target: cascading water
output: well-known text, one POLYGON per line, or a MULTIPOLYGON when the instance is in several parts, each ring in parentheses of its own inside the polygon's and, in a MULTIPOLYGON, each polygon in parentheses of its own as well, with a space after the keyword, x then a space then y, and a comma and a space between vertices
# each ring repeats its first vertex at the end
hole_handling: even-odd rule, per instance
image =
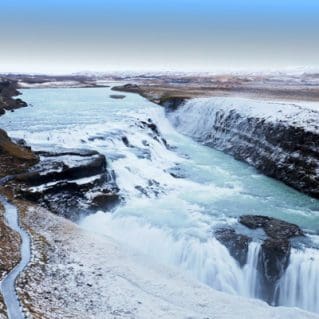
POLYGON ((318 250, 312 249, 308 249, 302 250, 292 249, 290 259, 290 263, 285 274, 281 280, 279 287, 279 304, 287 306, 295 306, 315 312, 319 312, 319 257, 318 250))
POLYGON ((249 249, 247 265, 242 269, 239 265, 230 255, 226 247, 213 237, 205 240, 201 240, 191 235, 173 233, 163 229, 146 224, 142 224, 135 218, 128 217, 124 218, 114 218, 114 215, 101 213, 87 217, 83 223, 84 228, 91 229, 94 227, 96 231, 118 239, 119 241, 132 247, 138 251, 148 255, 160 262, 165 264, 174 266, 185 271, 195 278, 208 285, 218 290, 233 294, 238 294, 251 297, 255 297, 253 293, 256 290, 257 280, 256 266, 260 244, 256 243, 251 243, 249 249), (95 223, 99 219, 99 226, 95 223))
POLYGON ((243 267, 244 283, 245 286, 244 295, 248 297, 257 298, 259 297, 259 278, 258 267, 259 255, 261 250, 261 246, 260 243, 255 242, 251 242, 249 246, 247 257, 247 262, 245 266, 243 267))
MULTIPOLYGON (((105 89, 44 89, 24 91, 24 99, 34 106, 31 112, 26 108, 0 118, 2 126, 12 136, 26 139, 34 149, 66 147, 71 148, 89 148, 104 153, 116 175, 117 183, 126 201, 113 212, 99 212, 84 219, 80 224, 85 228, 105 236, 109 236, 132 249, 147 255, 161 263, 175 267, 214 288, 229 293, 255 298, 260 298, 259 290, 260 280, 257 268, 261 244, 257 242, 250 242, 246 264, 242 267, 231 256, 227 248, 214 238, 213 234, 216 227, 233 224, 241 214, 261 214, 280 218, 297 224, 306 229, 315 231, 319 208, 318 202, 258 173, 252 168, 222 153, 199 144, 175 131, 165 116, 164 110, 135 95, 128 94, 124 100, 112 100, 106 96, 112 92, 105 89), (151 136, 151 132, 140 125, 141 121, 147 121, 149 117, 153 120, 171 147, 151 136), (123 137, 127 137, 129 145, 123 144, 123 137)), ((319 310, 302 301, 295 286, 280 289, 280 305, 298 306, 314 311, 319 310)), ((280 284, 291 283, 290 272, 294 274, 297 282, 303 281, 305 276, 298 269, 297 257, 293 251, 290 265, 280 284)), ((183 126, 195 131, 201 126, 200 136, 205 136, 205 122, 196 123, 195 111, 190 110, 190 121, 183 126)), ((314 285, 309 285, 308 298, 314 302, 319 295, 314 285)), ((319 270, 309 264, 310 269, 318 277, 319 270)), ((315 259, 319 258, 318 251, 314 250, 315 259)), ((301 260, 307 255, 300 255, 301 260)))

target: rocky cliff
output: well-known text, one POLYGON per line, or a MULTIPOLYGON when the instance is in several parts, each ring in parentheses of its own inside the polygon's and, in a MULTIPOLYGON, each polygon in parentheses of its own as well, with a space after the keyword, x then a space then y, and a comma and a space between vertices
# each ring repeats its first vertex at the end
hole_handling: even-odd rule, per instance
POLYGON ((17 90, 17 82, 2 78, 0 78, 0 115, 4 114, 5 110, 14 110, 14 109, 27 106, 25 102, 18 98, 14 98, 14 97, 19 95, 20 94, 17 90))
POLYGON ((210 98, 195 99, 187 101, 173 99, 171 102, 168 98, 163 104, 168 112, 168 116, 175 127, 181 132, 194 138, 205 145, 218 149, 250 164, 266 175, 273 177, 300 191, 319 199, 319 109, 304 106, 300 104, 268 102, 237 98, 225 98, 215 97, 210 98))

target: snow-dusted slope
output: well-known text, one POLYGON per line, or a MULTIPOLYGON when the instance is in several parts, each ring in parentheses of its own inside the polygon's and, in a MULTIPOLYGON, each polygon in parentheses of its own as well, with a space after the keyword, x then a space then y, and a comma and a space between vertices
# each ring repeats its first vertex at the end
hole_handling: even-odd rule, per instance
POLYGON ((169 117, 178 130, 209 146, 219 149, 251 164, 267 175, 274 177, 297 189, 315 197, 319 197, 319 104, 314 103, 305 105, 289 103, 265 101, 257 101, 249 99, 226 97, 228 98, 215 97, 211 98, 193 99, 180 106, 176 111, 169 113, 169 117))
POLYGON ((24 222, 32 228, 33 238, 33 261, 46 257, 47 263, 33 263, 25 275, 20 279, 19 284, 29 294, 24 297, 25 308, 41 317, 41 312, 46 314, 44 318, 100 318, 106 319, 110 318, 173 319, 187 318, 214 319, 289 319, 293 318, 304 319, 319 318, 318 315, 312 314, 293 308, 274 308, 260 301, 247 299, 218 292, 207 286, 193 280, 173 269, 158 264, 144 256, 134 254, 118 243, 107 237, 98 236, 81 229, 76 225, 64 219, 51 214, 43 209, 31 209, 26 212, 24 222))

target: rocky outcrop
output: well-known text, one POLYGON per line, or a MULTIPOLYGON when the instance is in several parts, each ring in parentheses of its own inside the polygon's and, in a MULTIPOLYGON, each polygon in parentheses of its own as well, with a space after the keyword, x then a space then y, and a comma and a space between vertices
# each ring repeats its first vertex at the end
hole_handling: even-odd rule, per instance
MULTIPOLYGON (((159 130, 157 126, 151 119, 147 119, 147 121, 141 121, 137 122, 137 126, 142 129, 146 131, 149 136, 159 143, 163 144, 166 148, 170 148, 166 140, 162 135, 159 130)), ((142 158, 151 159, 151 153, 149 149, 149 143, 145 140, 142 141, 142 144, 146 147, 138 147, 131 144, 129 138, 126 136, 122 136, 122 141, 125 146, 131 148, 132 150, 138 158, 142 158)))
POLYGON ((251 229, 262 228, 269 237, 273 239, 287 239, 298 236, 304 236, 304 232, 300 228, 300 227, 294 224, 285 221, 270 217, 266 216, 256 215, 243 215, 239 217, 239 222, 243 225, 251 229))
POLYGON ((36 202, 57 214, 76 221, 83 216, 100 209, 110 209, 119 202, 118 188, 115 183, 115 177, 112 171, 107 170, 107 163, 104 156, 95 151, 85 150, 63 150, 53 153, 47 152, 39 152, 41 157, 41 161, 26 173, 16 175, 14 180, 19 186, 18 196, 31 201, 36 202))
POLYGON ((24 172, 26 170, 38 162, 38 156, 31 151, 28 147, 18 144, 14 143, 4 130, 0 129, 0 178, 24 172))
POLYGON ((291 249, 291 244, 289 240, 291 238, 300 236, 304 236, 304 232, 297 225, 281 220, 266 216, 244 215, 239 218, 239 222, 243 225, 254 230, 260 228, 264 230, 268 238, 264 240, 261 246, 261 252, 259 257, 260 259, 258 265, 261 276, 261 294, 264 300, 270 303, 274 302, 276 286, 276 284, 282 276, 288 266, 291 249))
POLYGON ((116 86, 112 87, 112 90, 115 91, 126 92, 142 94, 142 90, 139 85, 135 84, 127 84, 120 86, 116 86))
POLYGON ((14 97, 20 94, 17 90, 17 82, 1 78, 0 79, 0 114, 4 114, 5 110, 14 110, 14 109, 27 106, 25 102, 20 99, 15 99, 14 97))
MULTIPOLYGON (((291 243, 289 239, 300 236, 304 236, 303 231, 296 225, 277 219, 266 216, 252 215, 244 215, 239 218, 239 223, 253 231, 257 229, 262 229, 265 233, 256 262, 259 275, 259 291, 257 294, 260 298, 271 304, 276 304, 278 300, 277 292, 277 285, 279 281, 284 274, 288 266, 291 249, 291 243)), ((242 234, 233 228, 228 227, 215 230, 215 238, 221 242, 229 251, 230 254, 239 264, 242 268, 246 264, 249 245, 253 240, 252 235, 248 236, 246 232, 242 234)))
POLYGON ((115 99, 123 99, 127 96, 124 95, 118 94, 112 94, 111 93, 110 98, 115 99))
POLYGON ((181 94, 180 92, 176 92, 172 90, 167 91, 164 89, 159 88, 159 90, 152 86, 132 84, 129 83, 124 85, 111 87, 113 91, 125 92, 134 93, 138 94, 146 98, 151 101, 164 107, 168 110, 176 110, 179 105, 183 104, 186 100, 191 97, 186 94, 181 94))
POLYGON ((275 239, 271 238, 266 240, 262 243, 261 250, 260 259, 258 264, 260 275, 261 273, 260 279, 261 283, 260 288, 260 294, 263 300, 264 300, 271 304, 276 304, 277 300, 276 301, 277 296, 275 295, 277 286, 277 284, 282 276, 283 276, 288 266, 289 262, 289 258, 291 251, 291 245, 288 239, 275 239))
MULTIPOLYGON (((11 175, 23 172, 24 171, 33 165, 38 161, 38 157, 21 141, 13 141, 7 134, 4 130, 0 129, 0 178, 11 175)), ((20 99, 15 99, 14 97, 20 94, 17 90, 17 82, 11 80, 0 78, 0 116, 4 114, 6 110, 13 110, 17 108, 27 106, 25 102, 20 99)))
POLYGON ((174 96, 172 97, 164 95, 159 99, 158 105, 159 104, 164 107, 165 107, 166 111, 173 111, 177 110, 178 107, 185 103, 188 99, 188 98, 181 96, 174 96))

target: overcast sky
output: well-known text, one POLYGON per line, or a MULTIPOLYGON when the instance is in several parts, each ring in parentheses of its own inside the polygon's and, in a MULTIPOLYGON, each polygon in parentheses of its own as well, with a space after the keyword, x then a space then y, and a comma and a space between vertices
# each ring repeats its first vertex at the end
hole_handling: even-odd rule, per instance
POLYGON ((271 69, 293 67, 319 67, 319 0, 85 0, 9 0, 1 1, 0 16, 0 72, 36 72, 65 73, 90 70, 94 71, 123 70, 159 70, 202 71, 271 69))

